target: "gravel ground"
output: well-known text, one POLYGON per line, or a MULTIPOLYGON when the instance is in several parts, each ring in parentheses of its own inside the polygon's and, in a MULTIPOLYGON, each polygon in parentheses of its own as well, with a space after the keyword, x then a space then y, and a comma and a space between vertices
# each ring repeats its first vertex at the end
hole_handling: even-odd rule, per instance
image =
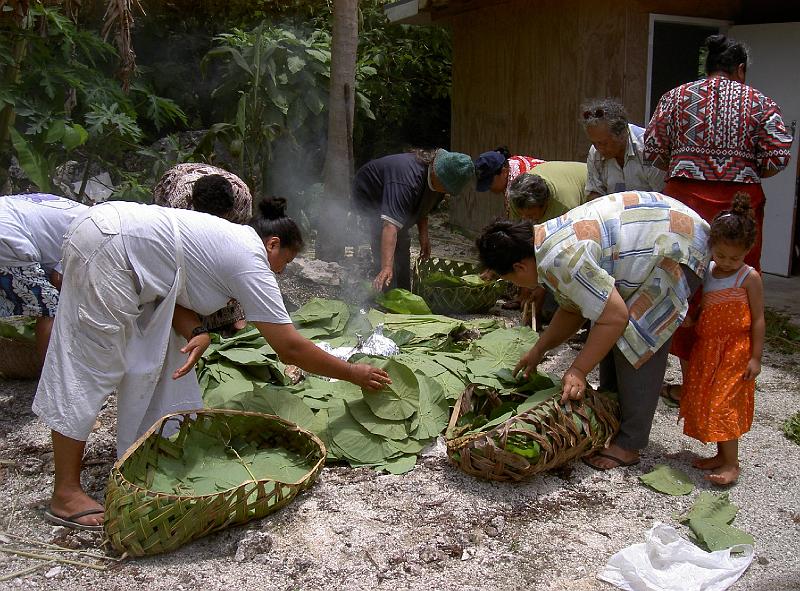
MULTIPOLYGON (((481 482, 461 473, 447 462, 442 443, 427 450, 413 471, 402 476, 382 475, 366 469, 327 466, 317 483, 286 508, 265 519, 204 538, 168 555, 113 563, 105 572, 0 553, 0 577, 38 565, 38 570, 0 583, 0 589, 105 590, 259 589, 270 590, 310 589, 463 590, 503 588, 576 591, 613 589, 595 578, 610 556, 623 547, 643 541, 643 534, 656 520, 674 525, 685 535, 688 530, 674 521, 673 515, 688 508, 696 496, 672 497, 656 493, 638 483, 638 476, 662 462, 690 473, 698 491, 713 489, 689 463, 693 453, 711 454, 713 450, 683 436, 676 422, 678 412, 659 403, 648 448, 639 466, 599 473, 578 462, 518 485, 481 482)), ((779 425, 800 408, 799 357, 767 350, 758 384, 754 426, 741 442, 742 477, 730 491, 731 500, 741 508, 734 524, 755 536, 756 559, 734 590, 785 591, 800 589, 800 447, 783 437, 779 425)), ((73 548, 95 549, 100 536, 50 526, 40 518, 52 485, 52 458, 48 430, 29 412, 36 382, 0 380, 0 529, 29 541, 36 540, 73 548)), ((87 448, 85 483, 89 492, 101 499, 114 452, 114 399, 102 412, 87 448)), ((552 354, 543 366, 548 371, 565 370, 576 351, 566 345, 552 354)), ((441 255, 468 254, 468 242, 458 237, 437 242, 441 255)), ((671 358, 668 378, 678 379, 677 362, 671 358)))

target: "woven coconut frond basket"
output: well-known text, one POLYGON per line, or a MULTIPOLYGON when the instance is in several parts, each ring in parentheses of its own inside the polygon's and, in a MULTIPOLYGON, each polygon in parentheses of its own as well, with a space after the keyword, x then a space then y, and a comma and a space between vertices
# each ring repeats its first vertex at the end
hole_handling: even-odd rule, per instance
POLYGON ((39 359, 35 344, 32 341, 0 337, 0 377, 7 379, 35 379, 40 375, 39 359))
POLYGON ((486 414, 503 403, 496 390, 473 384, 465 389, 454 406, 447 432, 447 454, 452 463, 466 473, 483 479, 499 481, 519 481, 537 473, 559 467, 573 460, 603 448, 619 429, 619 409, 615 395, 597 392, 589 388, 581 403, 560 404, 560 392, 548 397, 528 410, 511 417, 490 430, 459 435, 458 422, 469 413, 486 414))
POLYGON ((421 296, 429 306, 432 312, 439 314, 458 313, 478 313, 488 311, 506 291, 508 286, 504 281, 495 281, 477 286, 464 285, 456 286, 442 286, 426 284, 425 278, 436 272, 443 273, 457 277, 479 273, 481 268, 475 263, 444 258, 434 257, 416 261, 412 275, 412 292, 421 296))
POLYGON ((201 537, 224 528, 261 518, 289 504, 297 494, 312 485, 324 466, 326 450, 322 441, 313 434, 279 417, 258 413, 227 410, 200 410, 190 413, 178 413, 164 417, 143 435, 115 464, 110 475, 105 499, 105 545, 110 544, 117 552, 131 556, 144 556, 170 551, 201 537), (183 452, 183 444, 191 430, 201 430, 204 435, 242 438, 260 448, 282 448, 307 458, 309 468, 304 477, 293 483, 257 477, 227 490, 203 496, 185 496, 147 490, 161 457, 179 458, 183 452), (167 438, 162 436, 167 425, 174 428, 176 420, 181 423, 177 434, 167 438))

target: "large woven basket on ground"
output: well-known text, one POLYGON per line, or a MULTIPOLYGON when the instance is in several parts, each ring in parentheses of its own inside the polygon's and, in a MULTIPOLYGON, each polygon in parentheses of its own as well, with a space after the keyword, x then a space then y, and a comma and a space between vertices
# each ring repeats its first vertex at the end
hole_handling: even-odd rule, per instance
POLYGON ((290 503, 298 493, 313 483, 324 466, 326 451, 324 444, 313 434, 279 417, 259 413, 225 410, 204 410, 191 413, 181 413, 165 416, 149 430, 114 464, 106 493, 104 525, 106 540, 116 551, 132 556, 150 555, 173 550, 188 542, 232 525, 242 524, 265 516, 290 503), (162 456, 180 457, 183 442, 190 429, 199 429, 209 434, 242 437, 260 447, 282 447, 306 456, 312 468, 298 482, 280 482, 269 479, 252 480, 225 491, 205 496, 185 496, 149 491, 144 484, 152 481, 152 474, 162 456), (161 436, 167 423, 180 420, 180 428, 177 434, 167 439, 161 436))
POLYGON ((615 396, 588 389, 581 404, 572 403, 567 406, 560 405, 560 393, 545 400, 527 411, 512 417, 488 431, 452 437, 458 420, 470 412, 479 413, 502 404, 496 391, 473 384, 467 387, 456 402, 447 431, 447 453, 452 463, 468 474, 484 479, 500 481, 518 481, 537 473, 558 467, 604 447, 619 429, 619 409, 615 396), (532 461, 505 448, 511 436, 537 443, 541 451, 537 459, 532 461))
POLYGON ((417 260, 414 266, 412 277, 412 292, 418 294, 425 300, 432 312, 440 314, 457 313, 476 313, 488 311, 504 293, 507 288, 504 282, 500 281, 491 282, 480 286, 438 286, 426 285, 423 281, 426 277, 435 272, 441 272, 457 277, 478 273, 480 270, 477 264, 470 262, 434 257, 423 260, 417 260))
POLYGON ((38 377, 40 372, 38 354, 34 342, 25 340, 12 339, 4 337, 0 337, 0 377, 8 379, 33 379, 38 377))

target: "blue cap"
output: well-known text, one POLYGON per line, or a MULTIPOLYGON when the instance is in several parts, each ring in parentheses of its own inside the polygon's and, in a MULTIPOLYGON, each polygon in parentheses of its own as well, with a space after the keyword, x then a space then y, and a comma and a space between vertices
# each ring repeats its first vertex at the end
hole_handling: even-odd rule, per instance
POLYGON ((476 187, 476 192, 484 192, 489 190, 493 181, 495 176, 500 173, 507 160, 503 153, 493 150, 481 154, 475 161, 474 165, 477 178, 476 187))

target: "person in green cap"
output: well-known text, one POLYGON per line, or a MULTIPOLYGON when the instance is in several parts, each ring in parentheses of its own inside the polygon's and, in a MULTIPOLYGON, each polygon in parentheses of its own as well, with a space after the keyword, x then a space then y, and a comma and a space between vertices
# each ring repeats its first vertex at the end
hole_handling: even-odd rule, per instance
POLYGON ((430 241, 428 231, 428 215, 442 201, 444 194, 457 195, 475 178, 474 163, 469 155, 440 149, 432 150, 416 150, 406 153, 385 156, 368 162, 356 172, 353 187, 354 208, 368 223, 373 261, 372 271, 374 288, 379 291, 389 287, 410 288, 410 246, 409 229, 416 224, 419 232, 420 258, 428 258, 430 254, 430 241))

